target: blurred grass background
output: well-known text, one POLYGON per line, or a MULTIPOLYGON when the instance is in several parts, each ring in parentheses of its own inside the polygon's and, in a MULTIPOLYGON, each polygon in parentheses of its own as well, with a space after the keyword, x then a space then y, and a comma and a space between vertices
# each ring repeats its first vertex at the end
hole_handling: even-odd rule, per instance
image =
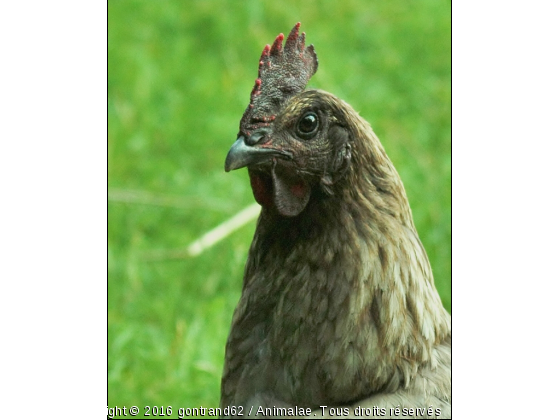
POLYGON ((246 171, 223 172, 224 158, 237 133, 239 120, 249 100, 262 48, 281 32, 287 33, 300 20, 308 42, 314 44, 321 64, 308 86, 328 90, 348 102, 370 122, 403 179, 420 236, 432 263, 436 284, 446 307, 451 310, 450 214, 450 1, 389 2, 356 0, 338 1, 168 1, 110 0, 108 4, 108 156, 109 162, 108 293, 108 406, 152 406, 193 407, 218 407, 224 349, 232 314, 240 293, 244 264, 255 226, 252 222, 198 257, 150 262, 145 253, 182 248, 254 201, 246 171))

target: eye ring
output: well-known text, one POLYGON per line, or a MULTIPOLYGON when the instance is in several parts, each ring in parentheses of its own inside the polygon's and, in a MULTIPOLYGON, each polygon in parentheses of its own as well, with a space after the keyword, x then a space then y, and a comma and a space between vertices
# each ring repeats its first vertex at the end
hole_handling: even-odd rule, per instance
POLYGON ((309 139, 315 136, 318 130, 319 124, 319 118, 316 113, 312 112, 307 112, 301 117, 296 126, 296 131, 298 136, 305 139, 309 139))

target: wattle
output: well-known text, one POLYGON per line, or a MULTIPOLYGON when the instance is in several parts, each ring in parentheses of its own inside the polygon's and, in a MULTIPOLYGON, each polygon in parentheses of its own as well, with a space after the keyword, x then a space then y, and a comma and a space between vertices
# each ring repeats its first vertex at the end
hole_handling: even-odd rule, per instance
POLYGON ((272 181, 271 177, 266 175, 262 173, 257 172, 249 171, 251 185, 254 197, 257 202, 262 206, 266 207, 270 207, 274 205, 273 196, 273 188, 272 181))

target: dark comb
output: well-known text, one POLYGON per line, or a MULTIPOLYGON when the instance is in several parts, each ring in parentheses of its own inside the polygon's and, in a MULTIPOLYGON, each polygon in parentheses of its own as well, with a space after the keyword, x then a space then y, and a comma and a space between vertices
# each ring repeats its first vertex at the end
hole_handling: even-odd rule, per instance
POLYGON ((262 53, 259 63, 258 77, 251 93, 250 103, 241 119, 240 126, 241 131, 246 133, 250 130, 263 125, 267 125, 274 120, 277 113, 282 104, 290 97, 304 90, 308 81, 317 70, 318 62, 313 45, 305 46, 305 32, 299 33, 300 23, 298 22, 288 35, 284 48, 282 44, 284 36, 281 32, 271 46, 267 44, 262 53))

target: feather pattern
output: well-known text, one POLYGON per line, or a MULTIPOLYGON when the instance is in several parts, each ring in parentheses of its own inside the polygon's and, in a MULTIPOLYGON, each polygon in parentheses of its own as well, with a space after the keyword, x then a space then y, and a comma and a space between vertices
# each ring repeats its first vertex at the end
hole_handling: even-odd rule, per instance
MULTIPOLYGON (((432 408, 431 417, 450 417, 450 317, 443 307, 435 286, 429 261, 415 228, 404 187, 397 172, 368 123, 344 101, 324 91, 306 89, 299 92, 291 92, 278 108, 262 139, 253 148, 274 148, 283 150, 289 158, 274 155, 248 164, 252 185, 260 185, 254 196, 263 205, 245 269, 242 295, 234 314, 227 344, 222 384, 221 406, 305 407, 319 410, 313 413, 318 419, 326 415, 318 408, 324 406, 346 408, 351 417, 356 408, 377 406, 386 409, 385 417, 399 418, 391 409, 406 407, 432 408), (311 138, 300 128, 316 130, 311 138), (306 201, 298 198, 302 189, 307 195, 306 201), (310 115, 314 116, 302 126, 301 120, 310 115), (293 206, 286 212, 283 202, 293 206)), ((270 55, 281 53, 281 40, 271 46, 270 55)), ((428 411, 420 411, 409 418, 430 418, 428 411)), ((290 34, 287 44, 301 41, 290 34)))

